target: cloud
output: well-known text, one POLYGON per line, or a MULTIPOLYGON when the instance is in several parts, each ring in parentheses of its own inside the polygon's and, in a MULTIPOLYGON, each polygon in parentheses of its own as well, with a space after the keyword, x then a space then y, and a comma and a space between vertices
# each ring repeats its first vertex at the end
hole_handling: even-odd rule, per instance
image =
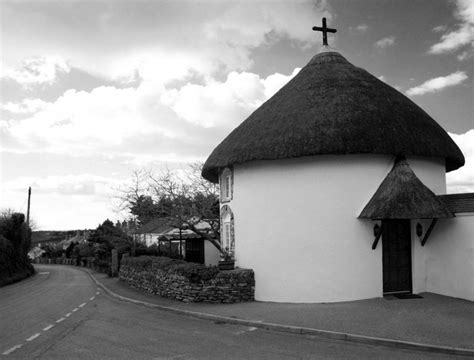
POLYGON ((422 95, 427 93, 431 93, 440 91, 445 88, 450 87, 457 85, 461 83, 468 78, 465 72, 461 71, 456 72, 451 74, 443 77, 439 77, 431 79, 415 87, 410 88, 406 92, 407 95, 412 96, 422 95))
POLYGON ((472 58, 474 56, 474 52, 472 51, 464 51, 456 56, 459 61, 463 61, 472 58))
MULTIPOLYGON (((10 181, 2 183, 0 198, 2 204, 22 204, 18 200, 20 194, 26 193, 26 189, 30 186, 32 187, 32 195, 31 216, 41 229, 64 229, 95 228, 98 223, 106 219, 113 211, 111 200, 115 194, 115 189, 121 184, 122 180, 115 177, 100 176, 91 174, 68 174, 66 175, 53 175, 40 177, 32 176, 22 176, 10 181)), ((26 203, 20 208, 14 210, 25 212, 26 203)))
POLYGON ((45 108, 49 104, 41 99, 25 99, 18 103, 9 102, 5 104, 0 104, 0 108, 14 114, 23 114, 34 113, 45 108))
POLYGON ((460 148, 464 155, 466 162, 463 167, 455 171, 453 171, 447 174, 447 187, 448 193, 474 192, 474 129, 472 129, 463 134, 449 134, 460 148))
POLYGON ((23 61, 20 67, 15 69, 7 68, 2 69, 2 77, 11 79, 25 87, 31 87, 36 85, 49 84, 54 83, 60 73, 66 73, 70 72, 70 68, 63 58, 55 56, 49 56, 47 57, 37 57, 29 58, 23 61))
POLYGON ((116 178, 107 177, 90 174, 79 174, 75 175, 54 175, 43 177, 38 177, 24 176, 17 178, 13 181, 3 183, 4 189, 11 191, 23 191, 30 186, 36 194, 58 194, 62 195, 99 196, 108 196, 112 194, 114 186, 118 186, 119 182, 116 178))
POLYGON ((202 84, 187 83, 171 89, 153 81, 143 81, 138 87, 118 88, 111 86, 98 87, 89 92, 70 89, 54 102, 47 103, 31 100, 27 103, 9 103, 3 106, 11 110, 26 113, 37 106, 36 112, 32 113, 20 120, 9 119, 1 121, 0 126, 2 133, 2 150, 16 152, 38 152, 79 156, 93 156, 99 153, 113 157, 124 157, 133 162, 148 160, 152 161, 161 160, 185 161, 201 159, 209 154, 213 147, 230 131, 297 73, 299 69, 295 69, 291 75, 273 74, 265 78, 251 72, 231 72, 225 80, 219 81, 209 78, 202 84))
POLYGON ((139 6, 132 2, 117 2, 113 7, 106 2, 93 2, 84 7, 77 1, 62 7, 56 3, 42 2, 31 10, 31 5, 20 3, 4 6, 4 35, 2 62, 11 66, 30 54, 54 53, 67 60, 71 67, 83 70, 95 76, 127 82, 139 78, 164 84, 175 79, 185 79, 192 71, 207 76, 223 75, 231 71, 248 71, 252 65, 251 53, 253 49, 283 39, 291 41, 293 45, 303 47, 318 44, 317 40, 309 29, 314 25, 314 19, 324 16, 331 19, 326 1, 299 2, 219 2, 206 7, 199 2, 187 2, 185 11, 182 4, 171 2, 141 2, 139 6), (31 33, 35 34, 33 42, 31 33), (79 23, 78 18, 85 20, 79 23))
POLYGON ((350 30, 353 32, 356 32, 360 34, 363 34, 367 32, 369 28, 370 27, 366 24, 364 23, 356 26, 355 28, 351 27, 350 26, 350 30))
POLYGON ((437 33, 446 31, 447 27, 446 25, 440 25, 435 27, 431 30, 436 33, 437 33))
POLYGON ((375 46, 375 47, 383 49, 394 45, 395 43, 395 37, 393 36, 388 36, 390 37, 386 37, 379 40, 374 44, 375 46))
POLYGON ((454 51, 466 46, 471 46, 471 53, 473 48, 474 36, 474 2, 471 0, 456 0, 456 10, 454 15, 459 20, 458 28, 443 34, 439 42, 431 46, 428 53, 435 54, 440 54, 454 51))

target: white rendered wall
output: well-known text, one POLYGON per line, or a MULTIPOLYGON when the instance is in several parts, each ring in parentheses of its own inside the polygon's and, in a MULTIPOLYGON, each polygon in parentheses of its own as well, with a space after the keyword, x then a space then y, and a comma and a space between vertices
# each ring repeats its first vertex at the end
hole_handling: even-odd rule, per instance
POLYGON ((205 265, 217 265, 220 258, 220 254, 216 247, 213 245, 208 241, 204 240, 204 249, 205 261, 205 265))
MULTIPOLYGON (((437 195, 442 195, 446 193, 446 181, 444 160, 440 159, 433 159, 429 160, 425 158, 408 158, 408 161, 410 166, 420 180, 437 195)), ((415 219, 411 221, 412 245, 412 278, 413 292, 416 293, 427 291, 426 284, 427 284, 426 257, 429 251, 427 244, 422 248, 420 239, 416 234, 416 225, 419 221, 423 226, 424 231, 428 230, 431 220, 417 220, 415 219)), ((439 223, 438 222, 431 236, 435 235, 439 223)))
MULTIPOLYGON (((255 271, 256 287, 255 296, 257 300, 283 302, 330 302, 354 300, 382 296, 382 260, 381 245, 372 250, 374 222, 357 218, 393 165, 394 157, 378 155, 355 155, 335 156, 329 155, 283 160, 253 162, 234 166, 234 196, 230 205, 234 214, 235 228, 235 247, 236 265, 243 268, 250 268, 255 271)), ((437 161, 408 161, 421 180, 435 191, 442 190, 444 182, 444 165, 437 161)))
MULTIPOLYGON (((451 219, 440 219, 434 228, 424 247, 422 247, 417 240, 415 246, 419 255, 417 259, 420 276, 418 278, 416 292, 426 291, 469 300, 474 301, 474 242, 473 238, 474 230, 474 214, 456 214, 456 217, 451 219)), ((427 230, 430 222, 425 220, 421 220, 424 230, 427 230)))

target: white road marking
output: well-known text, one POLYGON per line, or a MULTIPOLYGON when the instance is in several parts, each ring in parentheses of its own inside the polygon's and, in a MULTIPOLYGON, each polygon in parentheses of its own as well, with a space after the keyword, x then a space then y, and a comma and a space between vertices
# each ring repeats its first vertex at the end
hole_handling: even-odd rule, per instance
POLYGON ((18 349, 22 347, 24 345, 20 344, 18 345, 16 345, 9 349, 3 352, 2 355, 8 355, 18 349))
POLYGON ((47 331, 53 327, 55 326, 53 325, 49 325, 43 329, 43 331, 47 331))
POLYGON ((37 274, 42 275, 50 274, 50 272, 40 272, 37 274))
POLYGON ((92 300, 91 301, 95 299, 95 296, 93 296, 88 300, 92 300))
POLYGON ((80 309, 76 308, 71 311, 74 312, 75 312, 79 310, 80 309))
POLYGON ((101 293, 98 291, 97 290, 96 295, 99 295, 101 293))
POLYGON ((56 323, 60 323, 66 319, 63 317, 62 317, 56 321, 56 323))
POLYGON ((41 334, 39 333, 37 333, 35 334, 25 340, 29 342, 34 340, 40 336, 41 334))
POLYGON ((66 318, 72 315, 72 313, 67 313, 65 316, 66 318))
POLYGON ((250 331, 254 331, 258 329, 259 328, 253 327, 251 327, 247 330, 250 331))
POLYGON ((81 308, 85 306, 86 304, 87 303, 83 303, 79 305, 79 308, 81 308))

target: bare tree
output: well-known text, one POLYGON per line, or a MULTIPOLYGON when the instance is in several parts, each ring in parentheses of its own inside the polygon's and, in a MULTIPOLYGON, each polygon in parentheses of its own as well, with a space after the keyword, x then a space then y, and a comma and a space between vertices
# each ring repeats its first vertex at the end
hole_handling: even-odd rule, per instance
POLYGON ((157 175, 150 174, 150 189, 157 205, 167 213, 167 217, 171 220, 174 227, 183 230, 190 230, 205 239, 209 241, 221 252, 220 239, 219 202, 217 186, 201 177, 202 163, 195 163, 190 165, 188 171, 181 172, 166 170, 157 175), (201 226, 203 222, 209 224, 209 227, 201 226))
POLYGON ((118 190, 117 198, 121 201, 121 207, 128 210, 143 224, 148 220, 156 217, 167 218, 172 226, 178 229, 192 231, 201 237, 209 241, 221 252, 218 186, 201 177, 202 163, 189 164, 188 169, 172 170, 167 169, 157 173, 151 171, 139 170, 133 172, 131 182, 118 190), (202 226, 205 222, 210 226, 202 226))

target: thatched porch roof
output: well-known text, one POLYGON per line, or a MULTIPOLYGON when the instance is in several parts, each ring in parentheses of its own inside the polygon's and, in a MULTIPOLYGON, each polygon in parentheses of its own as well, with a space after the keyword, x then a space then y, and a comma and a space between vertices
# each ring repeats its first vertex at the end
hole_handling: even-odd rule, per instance
POLYGON ((407 161, 402 156, 396 160, 393 168, 383 181, 377 190, 359 216, 359 218, 378 219, 422 219, 445 218, 454 217, 453 213, 447 207, 431 190, 424 185, 411 169, 407 161))

